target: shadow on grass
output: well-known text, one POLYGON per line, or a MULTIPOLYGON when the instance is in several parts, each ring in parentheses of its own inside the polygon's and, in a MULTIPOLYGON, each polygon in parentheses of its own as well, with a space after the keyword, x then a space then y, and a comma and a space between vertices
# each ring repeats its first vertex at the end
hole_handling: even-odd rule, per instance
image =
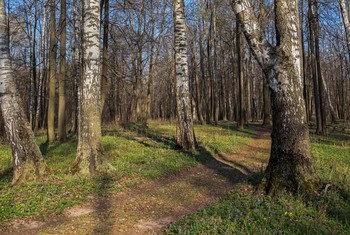
POLYGON ((95 210, 96 211, 95 218, 97 222, 96 225, 93 230, 93 234, 112 234, 112 229, 115 221, 112 215, 113 209, 111 200, 109 196, 109 190, 113 182, 114 181, 112 177, 107 175, 104 175, 97 179, 96 186, 95 196, 96 200, 94 204, 95 210))
POLYGON ((13 167, 10 167, 2 171, 0 171, 0 184, 2 183, 6 183, 11 182, 11 180, 13 176, 13 167))
MULTIPOLYGON (((123 125, 123 128, 129 131, 131 131, 158 143, 167 148, 173 149, 178 151, 182 151, 187 156, 194 159, 198 162, 203 165, 207 168, 212 170, 228 179, 231 183, 236 184, 246 179, 252 172, 246 167, 236 162, 230 162, 237 167, 233 167, 223 162, 218 160, 213 156, 211 152, 206 149, 201 143, 197 143, 197 148, 198 153, 190 151, 184 151, 178 146, 174 137, 166 137, 157 132, 156 135, 153 130, 143 129, 139 129, 139 125, 123 125), (239 167, 243 168, 249 173, 242 173, 239 167)), ((130 140, 135 141, 148 147, 162 148, 158 146, 153 146, 144 141, 137 138, 132 137, 123 135, 122 133, 117 133, 126 138, 130 140)), ((247 134, 252 135, 251 131, 246 133, 247 134)), ((232 131, 236 130, 232 125, 232 131)))
POLYGON ((59 143, 49 144, 47 141, 40 144, 39 147, 39 148, 41 152, 44 157, 48 157, 50 152, 51 154, 57 150, 59 150, 58 154, 63 156, 67 154, 67 152, 71 152, 70 149, 66 149, 68 148, 72 148, 75 150, 77 147, 77 139, 75 138, 69 138, 71 139, 67 139, 67 141, 63 143, 59 143))

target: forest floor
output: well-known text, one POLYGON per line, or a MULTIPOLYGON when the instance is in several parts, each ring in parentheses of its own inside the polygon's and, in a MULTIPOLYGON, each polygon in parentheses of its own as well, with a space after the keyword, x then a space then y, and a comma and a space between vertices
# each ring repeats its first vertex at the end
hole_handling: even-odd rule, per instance
POLYGON ((255 126, 256 135, 245 145, 232 152, 217 153, 216 156, 205 160, 196 166, 176 171, 164 177, 148 180, 134 188, 121 192, 104 191, 109 188, 109 181, 100 181, 98 194, 89 195, 89 202, 84 204, 67 208, 59 215, 50 215, 38 220, 28 219, 17 219, 13 220, 0 230, 0 234, 149 234, 160 233, 171 224, 186 216, 195 212, 204 207, 217 201, 236 185, 242 182, 255 173, 260 172, 265 168, 269 156, 270 140, 270 134, 268 130, 255 126))

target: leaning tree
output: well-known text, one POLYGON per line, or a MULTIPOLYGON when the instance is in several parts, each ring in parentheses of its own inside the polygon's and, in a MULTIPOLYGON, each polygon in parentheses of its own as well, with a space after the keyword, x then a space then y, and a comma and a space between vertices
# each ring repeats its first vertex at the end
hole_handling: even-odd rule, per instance
POLYGON ((309 132, 306 115, 305 105, 303 97, 303 85, 301 73, 301 62, 298 9, 298 0, 275 0, 274 4, 275 10, 275 23, 277 43, 275 48, 267 41, 258 21, 255 16, 249 0, 233 0, 233 8, 243 28, 245 37, 264 73, 269 79, 269 85, 271 92, 273 119, 272 142, 270 159, 266 171, 266 184, 265 188, 266 192, 273 195, 285 191, 293 192, 304 191, 313 191, 318 189, 320 181, 313 166, 310 150, 309 132))
POLYGON ((9 47, 8 20, 5 13, 4 0, 0 0, 0 5, 0 98, 1 108, 4 120, 6 132, 11 146, 13 157, 13 176, 12 185, 42 180, 47 174, 48 170, 38 146, 36 143, 34 134, 24 112, 19 92, 18 91, 13 76, 13 72, 11 67, 9 47))

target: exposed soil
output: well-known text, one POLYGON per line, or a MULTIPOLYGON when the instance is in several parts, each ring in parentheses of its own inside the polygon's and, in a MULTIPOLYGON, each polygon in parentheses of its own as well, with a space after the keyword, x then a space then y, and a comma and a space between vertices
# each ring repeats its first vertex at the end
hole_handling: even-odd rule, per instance
POLYGON ((14 221, 10 226, 0 229, 0 234, 126 234, 156 234, 161 232, 170 224, 189 214, 193 213, 199 209, 218 200, 222 196, 226 194, 234 185, 243 181, 250 175, 265 168, 269 156, 270 140, 270 135, 267 129, 256 128, 257 134, 247 145, 239 149, 234 153, 222 153, 215 159, 211 159, 195 167, 187 169, 162 179, 147 182, 132 190, 102 197, 98 196, 92 197, 91 202, 83 206, 77 206, 67 209, 63 215, 49 217, 41 221, 14 221))

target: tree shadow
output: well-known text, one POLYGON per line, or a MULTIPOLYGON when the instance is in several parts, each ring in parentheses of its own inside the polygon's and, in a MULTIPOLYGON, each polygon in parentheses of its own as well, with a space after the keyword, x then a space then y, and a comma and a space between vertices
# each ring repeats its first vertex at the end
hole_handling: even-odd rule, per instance
POLYGON ((111 176, 107 175, 103 175, 96 179, 95 198, 94 205, 96 224, 93 230, 93 234, 112 234, 112 229, 115 221, 113 215, 113 208, 110 196, 110 192, 109 190, 114 180, 111 176))
MULTIPOLYGON (((250 169, 243 165, 237 162, 232 160, 228 161, 230 164, 225 163, 223 160, 223 156, 219 154, 214 149, 213 151, 217 156, 216 158, 209 149, 198 142, 196 147, 197 153, 193 151, 184 151, 178 146, 174 137, 167 137, 162 135, 158 133, 156 134, 151 131, 145 130, 147 131, 137 129, 138 125, 132 125, 130 129, 130 125, 126 125, 122 127, 128 131, 132 131, 157 143, 167 148, 172 149, 183 152, 187 156, 192 158, 207 168, 212 170, 228 179, 231 183, 235 184, 244 180, 249 176, 254 173, 250 169)), ((152 145, 140 139, 124 135, 121 133, 117 133, 126 138, 130 140, 135 141, 147 147, 158 148, 163 148, 156 145, 152 145)), ((252 135, 252 133, 248 132, 246 134, 252 135)))
POLYGON ((317 205, 321 200, 322 204, 326 206, 326 211, 327 215, 335 219, 341 223, 345 224, 349 224, 350 214, 350 192, 342 187, 334 186, 335 185, 331 186, 328 194, 313 198, 313 204, 317 205))
POLYGON ((13 167, 11 167, 13 166, 9 167, 1 171, 0 172, 0 184, 1 182, 6 183, 11 182, 13 175, 13 167))

